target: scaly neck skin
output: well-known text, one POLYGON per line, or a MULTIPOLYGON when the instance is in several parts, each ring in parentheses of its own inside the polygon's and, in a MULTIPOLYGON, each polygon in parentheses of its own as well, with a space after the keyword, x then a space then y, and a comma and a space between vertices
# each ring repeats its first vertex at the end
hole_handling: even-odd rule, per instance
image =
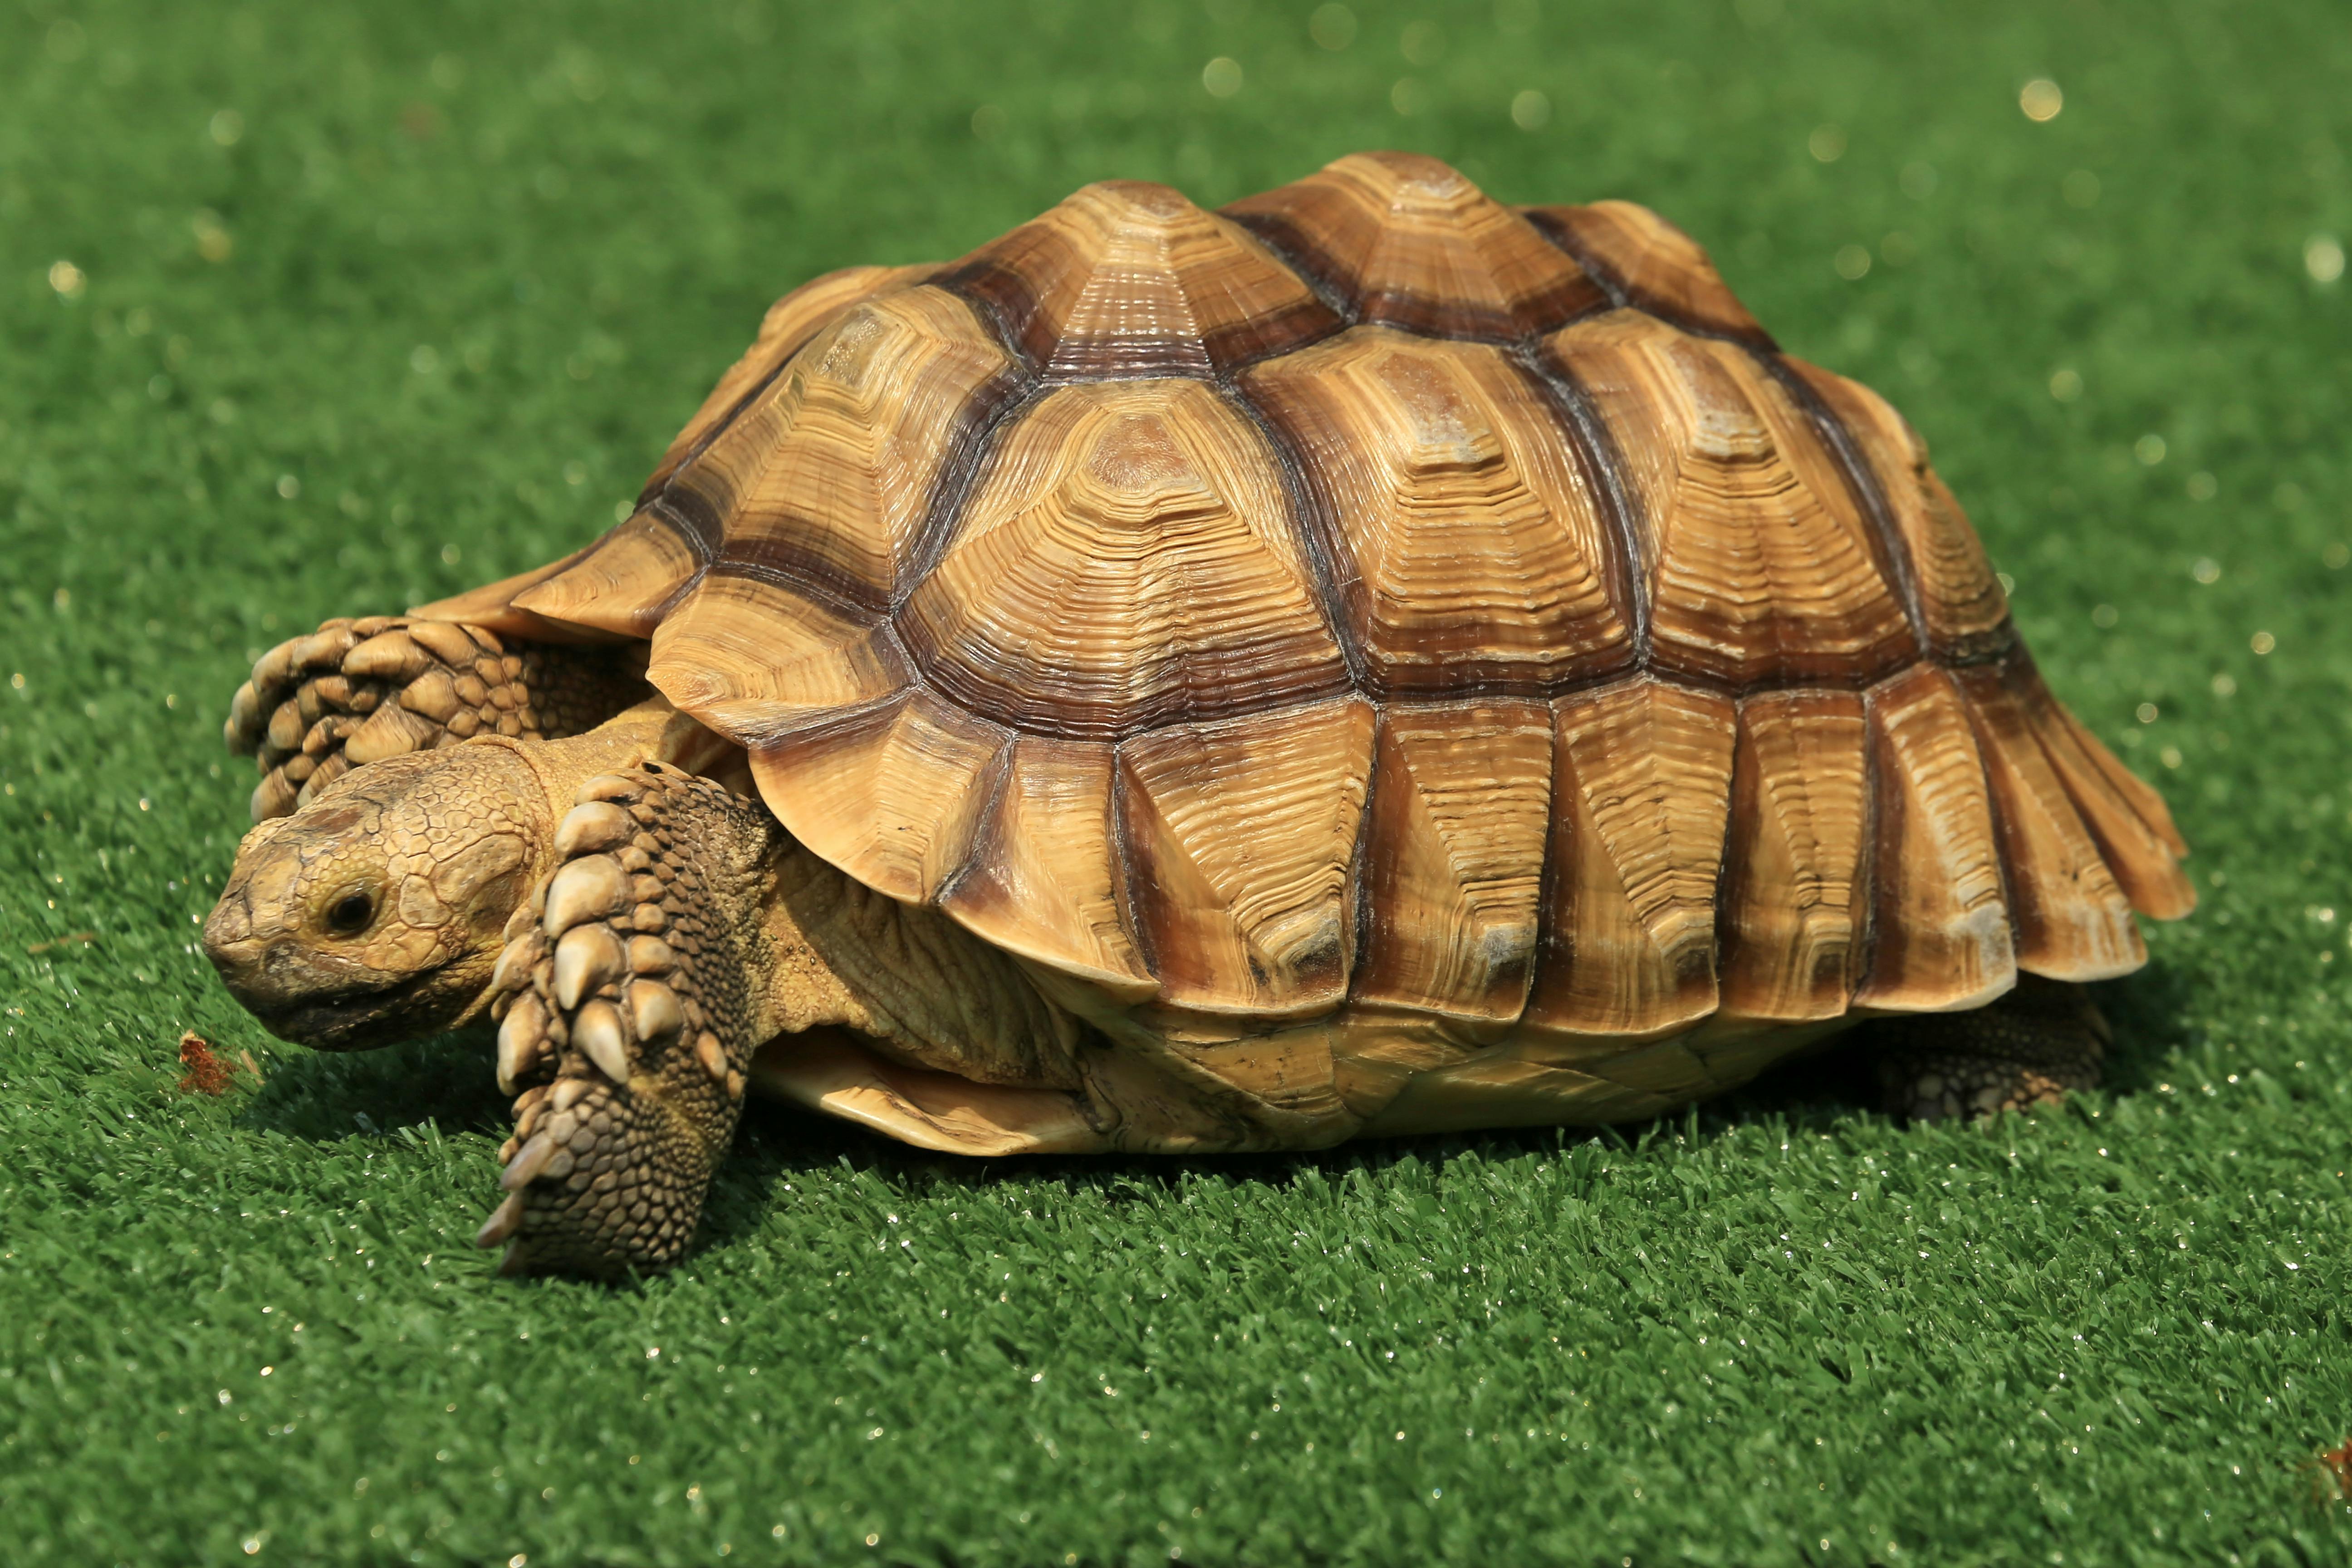
POLYGON ((560 740, 525 742, 493 737, 475 743, 502 746, 522 760, 545 790, 551 823, 569 809, 581 785, 599 773, 623 772, 647 760, 674 761, 699 772, 706 759, 699 755, 682 761, 679 752, 708 751, 717 756, 730 749, 674 710, 666 700, 656 698, 631 707, 586 733, 560 740))

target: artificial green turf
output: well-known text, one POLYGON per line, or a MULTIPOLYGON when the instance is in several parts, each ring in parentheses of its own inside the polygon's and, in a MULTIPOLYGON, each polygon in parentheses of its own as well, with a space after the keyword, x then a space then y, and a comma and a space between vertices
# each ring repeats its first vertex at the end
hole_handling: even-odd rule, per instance
POLYGON ((11 1563, 1169 1562, 1977 1563, 2343 1562, 2350 1537, 2305 1458, 2352 1427, 2345 1311, 2347 851, 2347 288, 2314 279, 2306 242, 2352 232, 2352 30, 2326 5, 1663 4, 1357 8, 1348 47, 1318 45, 1306 0, 544 6, 38 4, 0 27, 0 1558, 11 1563), (2124 1033, 2108 1091, 1997 1127, 1899 1128, 1822 1072, 1647 1129, 1423 1141, 1287 1160, 980 1165, 927 1157, 810 1118, 755 1111, 690 1264, 636 1289, 499 1280, 466 1240, 490 1199, 500 1108, 478 1039, 331 1059, 271 1042, 226 998, 191 943, 240 832, 249 774, 220 752, 217 721, 253 651, 329 614, 385 609, 539 563, 602 528, 776 293, 826 268, 955 255, 1099 176, 1161 178, 1220 202, 1378 144, 1439 153, 1507 200, 1641 199, 1692 229, 1785 345, 1885 389, 1921 427, 2015 588, 2018 618, 2056 689, 2174 802, 2206 903, 2105 999, 2124 1033), (219 1100, 175 1091, 183 1026, 263 1066, 219 1100), (2020 113, 2021 84, 2047 74, 2066 94, 2053 121, 2020 113), (1237 94, 1203 90, 1213 57, 1239 63, 1237 94))

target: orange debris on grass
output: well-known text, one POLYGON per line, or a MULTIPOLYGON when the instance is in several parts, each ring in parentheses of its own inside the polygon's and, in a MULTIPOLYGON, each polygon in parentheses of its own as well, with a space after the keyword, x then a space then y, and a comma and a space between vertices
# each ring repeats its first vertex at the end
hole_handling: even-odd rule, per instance
POLYGON ((183 1093, 200 1093, 215 1096, 225 1093, 230 1085, 231 1068, 215 1056, 209 1043, 193 1031, 184 1033, 179 1043, 178 1060, 188 1069, 177 1086, 183 1093))

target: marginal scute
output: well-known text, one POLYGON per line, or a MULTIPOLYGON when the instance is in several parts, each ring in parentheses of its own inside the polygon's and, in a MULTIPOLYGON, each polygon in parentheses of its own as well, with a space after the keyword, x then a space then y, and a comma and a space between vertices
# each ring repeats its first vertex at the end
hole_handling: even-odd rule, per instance
POLYGON ((1867 761, 1864 700, 1856 692, 1790 690, 1757 694, 1741 701, 1734 765, 1722 929, 1722 1007, 1727 1015, 1793 1023, 1837 1017, 1846 1010, 1856 980, 1866 899, 1867 761))
POLYGON ((2073 735, 2078 746, 2102 778, 2125 802, 2176 860, 2186 858, 2189 851, 2159 793, 2133 773, 2069 711, 2053 697, 2047 697, 2047 706, 2034 709, 2036 726, 2042 726, 2046 717, 2073 735))
POLYGON ((2177 853, 2166 833, 2171 826, 2168 813, 2154 820, 2144 812, 2154 793, 2123 769, 2122 764, 2049 693, 2029 659, 2021 657, 2006 667, 2004 683, 2016 700, 2049 763, 2098 847, 2104 862, 2137 911, 2156 919, 2179 919, 2194 910, 2195 889, 2178 864, 2177 853))
POLYGON ((1486 195, 1463 175, 1434 158, 1402 153, 1370 153, 1346 156, 1303 180, 1235 203, 1222 210, 1265 237, 1348 303, 1359 320, 1437 335, 1512 340, 1544 332, 1607 304, 1607 297, 1576 263, 1520 217, 1486 195))
POLYGON ((709 545, 657 505, 638 511, 550 575, 514 595, 513 608, 548 620, 635 638, 651 637, 666 609, 704 567, 709 545))
POLYGON ((1114 758, 1111 746, 1025 735, 1015 742, 1003 783, 981 826, 975 850, 964 873, 940 897, 940 907, 967 929, 1024 960, 1099 985, 1118 1001, 1146 1000, 1158 987, 1140 953, 1126 911, 1126 893, 1112 808, 1114 758))
POLYGON ((812 851, 869 887, 910 904, 929 900, 966 863, 982 815, 1001 780, 1013 738, 1010 732, 938 700, 927 691, 917 690, 752 752, 753 775, 786 828, 812 851))
POLYGON ((738 744, 754 748, 844 709, 892 697, 912 681, 913 672, 887 624, 821 603, 798 588, 757 577, 712 573, 665 619, 654 637, 647 679, 676 705, 738 744))
POLYGON ((560 644, 601 640, 602 628, 575 625, 569 617, 543 616, 520 605, 516 602, 532 588, 567 570, 585 553, 584 550, 550 563, 471 590, 411 608, 407 613, 410 617, 447 621, 482 627, 500 635, 560 644))
POLYGON ((2124 893, 2033 733, 2024 700, 1998 668, 1970 667, 1952 672, 1967 702, 1990 786, 2011 889, 2020 968, 2053 980, 2080 981, 2111 978, 2139 968, 2147 955, 2124 893))
POLYGON ((1522 1024, 1542 1034, 1613 1037, 1662 1034, 1705 1018, 1717 1005, 1715 906, 1724 845, 1735 726, 1734 704, 1718 694, 1641 678, 1554 702, 1555 746, 1550 882, 1538 967, 1522 1024))
POLYGON ((1345 629, 1362 652, 1373 696, 1437 696, 1462 691, 1538 696, 1629 664, 1636 649, 1612 593, 1625 579, 1591 476, 1534 380, 1489 344, 1425 340, 1385 327, 1368 326, 1247 372, 1242 388, 1297 454, 1316 498, 1315 521, 1337 565, 1345 629))
POLYGON ((1136 737, 1119 747, 1120 816, 1135 919, 1159 974, 1161 1001, 1177 1007, 1274 1017, 1327 1009, 1344 998, 1354 946, 1355 914, 1351 872, 1370 771, 1373 715, 1370 705, 1353 698, 1212 724, 1171 726, 1136 737))
POLYGON ((1113 739, 1169 722, 1208 720, 1339 694, 1348 687, 1345 662, 1324 620, 1275 458, 1260 431, 1205 384, 1169 379, 1076 384, 1055 390, 1011 426, 968 501, 952 544, 897 618, 909 651, 939 691, 972 711, 1013 728, 1077 738, 1113 739))
POLYGON ((1043 216, 975 252, 942 275, 941 282, 988 303, 1006 324, 1010 335, 1048 379, 1220 375, 1248 361, 1286 351, 1340 325, 1338 317, 1253 237, 1224 218, 1202 211, 1171 188, 1142 182, 1113 181, 1087 186, 1043 216))
POLYGON ((2014 642, 2006 598, 1981 544, 1958 502, 1929 466, 1925 442, 1892 406, 1868 387, 1785 355, 1782 363, 1811 386, 1854 440, 1878 479, 1915 583, 1929 647, 1937 656, 1950 660, 1977 659, 2003 652, 2014 642))
POLYGON ((1690 335, 1647 316, 1622 310, 1555 334, 1546 342, 1559 364, 1600 409, 1640 505, 1636 538, 1651 605, 1652 668, 1663 674, 1747 690, 1763 685, 1864 686, 1916 656, 1918 647, 1873 529, 1812 421, 1743 348, 1690 335))
POLYGON ((1923 664, 1885 682, 1866 694, 1874 806, 1873 935, 1865 981, 1854 996, 1857 1006, 1893 1012, 1946 1012, 1980 1006, 2013 988, 2018 966, 2001 858, 1982 759, 1965 706, 1946 672, 1923 664))
POLYGON ((1350 997, 1491 1025, 1508 1025, 1525 1005, 1536 947, 1551 800, 1553 739, 1549 708, 1540 702, 1497 700, 1433 706, 1397 705, 1381 714, 1367 830, 1367 942, 1350 997))
POLYGON ((1580 206, 1521 207, 1516 210, 1629 304, 1686 328, 1729 336, 1770 352, 1773 341, 1727 286, 1702 247, 1686 233, 1645 207, 1622 200, 1605 200, 1580 206))

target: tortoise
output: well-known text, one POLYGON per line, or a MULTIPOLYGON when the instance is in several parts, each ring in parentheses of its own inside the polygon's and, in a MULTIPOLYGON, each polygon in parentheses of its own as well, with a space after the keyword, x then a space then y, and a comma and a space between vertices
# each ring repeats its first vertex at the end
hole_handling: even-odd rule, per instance
POLYGON ((265 773, 205 948, 234 994, 286 1038, 348 1049, 489 1018, 518 1121, 483 1242, 511 1269, 616 1274, 675 1262, 753 1087, 929 1149, 974 1153, 1311 1150, 1354 1137, 1654 1118, 1870 1018, 1909 1017, 1869 1047, 1895 1112, 1933 1118, 2022 1107, 2095 1082, 2106 1029, 2081 987, 2146 962, 2132 913, 2178 918, 2194 904, 2168 812, 2043 686, 1979 542, 1911 426, 1873 392, 1780 352, 1689 237, 1633 204, 1507 208, 1433 158, 1375 152, 1212 213, 1149 183, 1097 184, 954 264, 834 271, 785 296, 662 458, 632 515, 573 556, 402 616, 332 621, 261 658, 226 727, 265 773))

